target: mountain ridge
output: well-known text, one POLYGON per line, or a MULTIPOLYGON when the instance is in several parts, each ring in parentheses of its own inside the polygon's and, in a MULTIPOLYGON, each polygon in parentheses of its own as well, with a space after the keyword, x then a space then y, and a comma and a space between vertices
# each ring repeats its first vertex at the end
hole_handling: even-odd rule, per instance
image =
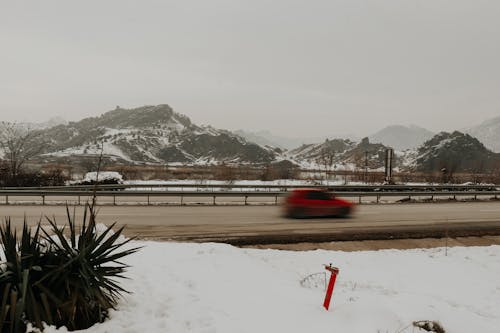
POLYGON ((381 143, 387 146, 389 146, 399 151, 416 148, 432 137, 435 133, 432 132, 424 128, 414 125, 404 126, 406 125, 390 125, 369 136, 370 141, 377 143, 381 143))
POLYGON ((438 172, 444 170, 451 173, 456 172, 467 172, 480 173, 500 167, 500 154, 495 153, 488 149, 476 138, 468 134, 457 131, 453 132, 440 132, 417 149, 410 163, 410 168, 416 171, 431 172, 438 172))
POLYGON ((500 116, 488 119, 482 122, 478 125, 463 129, 463 132, 467 133, 473 136, 478 138, 486 147, 495 152, 500 153, 500 116))
MULTIPOLYGON (((153 106, 145 106, 127 109, 118 107, 101 115, 41 129, 35 129, 44 145, 42 160, 48 161, 69 159, 75 160, 99 156, 102 150, 105 157, 118 163, 145 164, 201 165, 218 164, 251 164, 262 165, 286 160, 306 168, 318 169, 325 166, 343 168, 366 168, 379 170, 383 167, 385 151, 390 145, 375 142, 368 137, 358 141, 347 139, 327 139, 317 143, 307 143, 289 150, 274 147, 265 142, 257 142, 227 130, 217 129, 206 125, 200 126, 192 122, 188 116, 175 112, 167 103, 153 106)), ((446 166, 444 162, 447 158, 450 164, 447 168, 472 172, 497 168, 497 154, 489 150, 477 139, 470 135, 455 131, 451 133, 441 132, 433 136, 417 147, 403 152, 396 151, 395 167, 401 170, 435 172, 446 166)), ((396 125, 404 130, 412 127, 396 125)), ((415 127, 418 131, 422 128, 415 127)))
POLYGON ((117 157, 130 162, 165 163, 196 163, 201 164, 215 162, 267 163, 275 158, 273 151, 249 142, 229 131, 219 130, 209 126, 200 126, 193 124, 187 116, 177 113, 169 105, 163 104, 155 106, 146 106, 130 109, 117 108, 107 112, 98 117, 89 117, 76 122, 71 122, 66 125, 60 125, 41 131, 42 136, 48 143, 44 155, 63 157, 63 156, 97 154, 103 149, 104 154, 117 157))

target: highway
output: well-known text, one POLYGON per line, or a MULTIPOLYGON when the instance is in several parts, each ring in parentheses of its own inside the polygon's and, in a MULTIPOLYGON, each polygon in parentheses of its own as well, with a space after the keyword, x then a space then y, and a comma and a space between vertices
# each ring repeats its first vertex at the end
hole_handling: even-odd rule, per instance
MULTIPOLYGON (((323 242, 338 240, 357 240, 407 238, 442 237, 448 235, 452 237, 463 236, 500 235, 500 202, 456 202, 450 203, 385 204, 379 205, 359 205, 351 219, 312 219, 294 220, 281 217, 281 207, 269 206, 99 206, 98 222, 106 224, 116 222, 120 225, 127 225, 126 234, 148 239, 187 241, 221 241, 238 245, 276 243, 323 242)), ((63 224, 66 220, 65 206, 37 206, 3 205, 0 209, 0 216, 10 216, 16 226, 22 225, 24 214, 32 225, 45 216, 55 217, 59 224, 63 224)), ((76 207, 77 221, 81 221, 83 207, 76 207)))

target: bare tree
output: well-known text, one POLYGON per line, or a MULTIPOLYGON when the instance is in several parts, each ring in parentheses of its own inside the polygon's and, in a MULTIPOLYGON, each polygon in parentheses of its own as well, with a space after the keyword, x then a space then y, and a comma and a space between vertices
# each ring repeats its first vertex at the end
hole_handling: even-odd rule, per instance
POLYGON ((460 165, 460 161, 451 159, 447 159, 449 160, 444 160, 440 162, 441 167, 440 170, 442 174, 442 178, 441 182, 444 184, 448 183, 452 183, 454 182, 455 174, 459 169, 460 165))
POLYGON ((15 178, 20 174, 25 163, 32 158, 40 153, 44 147, 44 143, 40 139, 40 132, 19 125, 14 123, 0 122, 0 148, 9 171, 10 177, 15 178))
POLYGON ((325 145, 326 146, 322 147, 316 161, 319 165, 324 167, 325 175, 325 180, 328 181, 328 176, 333 166, 336 152, 330 147, 327 146, 328 142, 328 140, 326 140, 325 145))

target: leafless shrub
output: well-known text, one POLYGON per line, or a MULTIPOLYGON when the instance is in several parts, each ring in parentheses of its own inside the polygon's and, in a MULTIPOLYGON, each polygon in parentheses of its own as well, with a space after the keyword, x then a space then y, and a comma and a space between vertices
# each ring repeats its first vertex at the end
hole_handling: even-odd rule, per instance
POLYGON ((422 321, 417 321, 413 322, 413 326, 424 330, 428 332, 441 333, 445 333, 444 329, 438 322, 434 321, 429 321, 426 320, 422 321))
POLYGON ((45 145, 45 143, 41 140, 39 131, 33 130, 14 123, 0 122, 0 154, 3 154, 3 158, 11 178, 16 178, 21 173, 26 162, 41 153, 45 145))

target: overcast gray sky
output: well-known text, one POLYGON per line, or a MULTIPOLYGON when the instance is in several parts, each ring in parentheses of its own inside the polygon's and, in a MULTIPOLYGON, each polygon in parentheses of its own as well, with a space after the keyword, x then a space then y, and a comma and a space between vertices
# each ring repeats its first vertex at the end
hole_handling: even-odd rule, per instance
POLYGON ((155 1, 151 0, 9 1, 0 0, 0 120, 41 121, 53 116, 61 116, 71 121, 100 114, 117 106, 128 107, 165 103, 199 123, 227 129, 270 130, 277 134, 310 136, 348 134, 367 135, 389 124, 416 124, 436 131, 462 128, 500 114, 500 1, 496 0, 247 0, 155 1))

